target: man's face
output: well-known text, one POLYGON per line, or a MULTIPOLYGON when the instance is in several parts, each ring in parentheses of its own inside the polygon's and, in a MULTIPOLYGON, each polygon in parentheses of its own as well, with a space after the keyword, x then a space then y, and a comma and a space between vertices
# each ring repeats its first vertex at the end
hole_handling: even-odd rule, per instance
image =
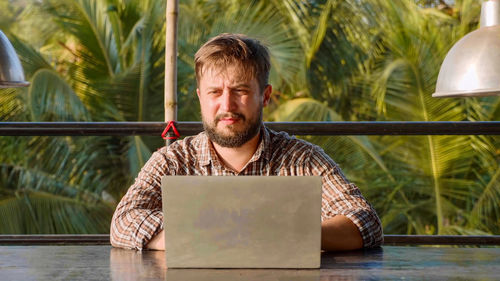
POLYGON ((262 108, 267 105, 272 89, 268 84, 261 93, 257 78, 249 78, 248 75, 243 75, 244 69, 239 66, 231 66, 221 71, 218 69, 206 69, 200 79, 197 91, 200 103, 202 117, 205 130, 212 141, 223 147, 240 147, 258 134, 262 121, 262 108))

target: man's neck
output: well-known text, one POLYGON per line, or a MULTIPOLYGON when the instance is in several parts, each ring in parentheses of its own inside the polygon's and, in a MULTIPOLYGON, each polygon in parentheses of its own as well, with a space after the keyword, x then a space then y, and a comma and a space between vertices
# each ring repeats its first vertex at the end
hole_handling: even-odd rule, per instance
POLYGON ((213 142, 212 143, 215 150, 217 154, 223 163, 225 165, 235 171, 240 172, 245 166, 252 157, 257 149, 260 141, 261 133, 259 132, 256 136, 241 146, 233 148, 223 147, 213 142))

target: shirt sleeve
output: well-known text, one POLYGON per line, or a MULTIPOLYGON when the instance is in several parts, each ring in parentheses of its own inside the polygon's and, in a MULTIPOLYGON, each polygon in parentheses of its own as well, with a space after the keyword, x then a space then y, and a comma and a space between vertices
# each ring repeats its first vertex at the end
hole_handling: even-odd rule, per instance
POLYGON ((322 196, 322 221, 329 219, 337 215, 342 215, 350 219, 358 228, 361 234, 363 242, 363 247, 373 247, 380 246, 383 242, 383 234, 381 222, 374 209, 362 195, 358 187, 354 184, 349 182, 343 174, 338 166, 320 147, 314 146, 311 152, 310 159, 306 164, 310 170, 311 174, 322 176, 323 189, 322 196))
POLYGON ((140 171, 134 183, 129 189, 118 205, 112 218, 110 230, 110 243, 115 247, 142 250, 151 239, 163 229, 163 219, 161 195, 161 178, 168 172, 168 165, 166 156, 162 151, 162 150, 155 152, 140 171))

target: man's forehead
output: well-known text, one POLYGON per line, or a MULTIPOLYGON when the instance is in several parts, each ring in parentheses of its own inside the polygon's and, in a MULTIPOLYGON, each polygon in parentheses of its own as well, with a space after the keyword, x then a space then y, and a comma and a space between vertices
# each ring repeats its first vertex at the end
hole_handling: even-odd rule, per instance
POLYGON ((206 83, 210 84, 211 82, 214 83, 223 80, 231 82, 233 84, 247 84, 251 82, 254 78, 252 72, 242 66, 238 65, 229 65, 225 67, 210 66, 212 67, 206 67, 202 70, 200 79, 206 83))

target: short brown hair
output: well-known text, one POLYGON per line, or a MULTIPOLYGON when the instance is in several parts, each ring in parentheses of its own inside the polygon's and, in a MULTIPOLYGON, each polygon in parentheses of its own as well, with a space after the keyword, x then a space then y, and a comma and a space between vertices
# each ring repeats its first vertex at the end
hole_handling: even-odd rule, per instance
POLYGON ((195 72, 198 85, 201 77, 207 67, 213 67, 221 70, 233 64, 240 64, 247 69, 252 78, 256 78, 259 84, 260 89, 263 90, 268 83, 270 68, 270 58, 268 49, 257 40, 248 37, 242 34, 234 34, 224 33, 212 38, 201 47, 195 54, 195 72))

